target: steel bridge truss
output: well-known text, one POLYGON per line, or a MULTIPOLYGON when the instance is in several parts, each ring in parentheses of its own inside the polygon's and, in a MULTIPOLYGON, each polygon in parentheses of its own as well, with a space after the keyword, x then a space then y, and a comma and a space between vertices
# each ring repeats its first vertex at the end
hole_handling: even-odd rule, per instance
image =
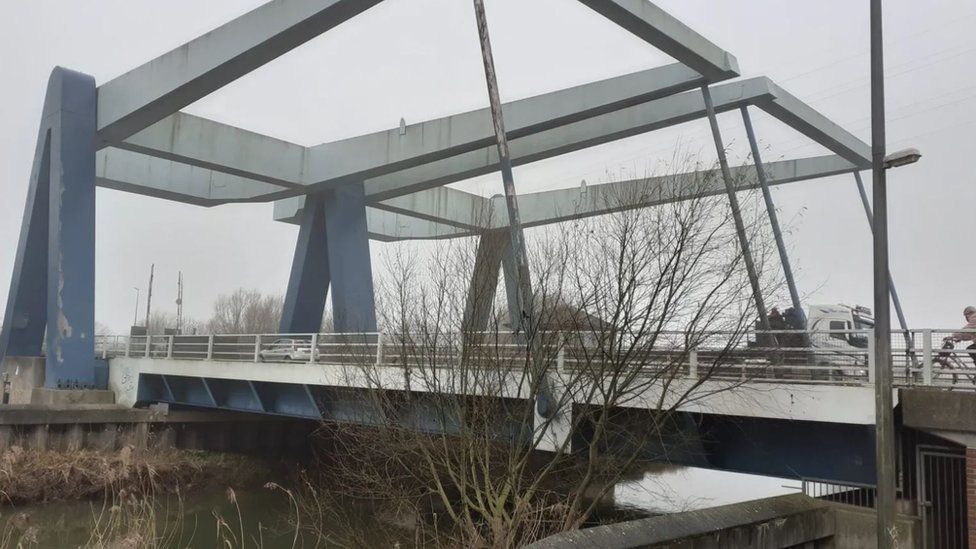
MULTIPOLYGON (((490 112, 487 108, 342 140, 306 147, 181 112, 185 107, 284 54, 369 10, 383 0, 274 0, 100 86, 90 76, 56 67, 47 91, 0 344, 0 356, 39 356, 46 336, 48 387, 94 385, 94 294, 95 190, 97 186, 207 207, 231 203, 275 202, 275 219, 301 225, 280 331, 312 333, 320 329, 327 292, 331 289, 337 332, 372 332, 377 329, 368 242, 479 236, 483 239, 474 280, 496 281, 506 253, 489 253, 487 244, 508 226, 493 200, 444 186, 498 169, 490 112)), ((833 154, 739 168, 750 189, 756 180, 770 185, 809 180, 870 168, 870 147, 764 77, 717 84, 740 76, 736 59, 647 0, 579 0, 584 4, 673 58, 675 63, 511 102, 503 106, 514 165, 524 164, 706 117, 714 122, 716 113, 759 108, 828 149, 833 154)), ((658 177, 590 186, 583 201, 577 188, 520 195, 524 227, 680 200, 692 190, 683 188, 658 177), (606 196, 640 196, 628 203, 611 203, 606 196)), ((473 324, 485 317, 483 301, 468 304, 473 324)), ((726 173, 725 185, 707 191, 735 196, 726 173)))

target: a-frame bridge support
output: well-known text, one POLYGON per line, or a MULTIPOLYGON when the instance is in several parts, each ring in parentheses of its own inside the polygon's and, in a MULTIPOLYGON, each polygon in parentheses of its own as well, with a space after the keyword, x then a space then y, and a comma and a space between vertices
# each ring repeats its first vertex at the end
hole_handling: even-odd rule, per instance
POLYGON ((47 354, 45 385, 52 388, 93 387, 95 383, 94 348, 95 160, 97 92, 94 79, 87 75, 56 67, 50 78, 42 116, 15 263, 0 340, 0 356, 41 356, 44 340, 47 354))

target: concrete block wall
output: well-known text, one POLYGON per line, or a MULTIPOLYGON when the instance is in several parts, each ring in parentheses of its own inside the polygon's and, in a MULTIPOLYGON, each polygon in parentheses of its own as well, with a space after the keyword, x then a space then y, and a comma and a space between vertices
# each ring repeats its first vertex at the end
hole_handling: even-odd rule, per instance
POLYGON ((6 397, 6 404, 30 404, 34 389, 43 386, 45 378, 45 360, 41 357, 8 357, 3 360, 2 368, 3 384, 4 382, 3 392, 6 397))

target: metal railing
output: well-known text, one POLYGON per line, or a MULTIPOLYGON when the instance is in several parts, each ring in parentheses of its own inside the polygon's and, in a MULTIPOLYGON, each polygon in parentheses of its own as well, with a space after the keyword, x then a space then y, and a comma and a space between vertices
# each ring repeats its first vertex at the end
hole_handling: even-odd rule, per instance
MULTIPOLYGON (((816 384, 851 385, 874 383, 871 330, 834 330, 825 332, 778 331, 770 332, 658 332, 650 345, 646 338, 629 347, 616 335, 585 332, 544 333, 542 348, 563 373, 592 369, 595 363, 619 361, 652 372, 679 370, 686 378, 709 378, 816 384)), ((97 336, 95 353, 102 358, 137 357, 157 359, 301 363, 332 365, 372 365, 408 367, 418 363, 447 369, 460 364, 518 368, 525 364, 527 348, 513 336, 499 333, 437 334, 322 333, 302 334, 97 336)), ((892 365, 897 385, 976 389, 976 351, 959 344, 943 346, 943 339, 961 331, 925 329, 892 332, 892 365)))
POLYGON ((802 478, 802 493, 810 497, 835 503, 865 508, 875 508, 876 494, 876 486, 867 484, 849 483, 839 483, 820 479, 802 478))

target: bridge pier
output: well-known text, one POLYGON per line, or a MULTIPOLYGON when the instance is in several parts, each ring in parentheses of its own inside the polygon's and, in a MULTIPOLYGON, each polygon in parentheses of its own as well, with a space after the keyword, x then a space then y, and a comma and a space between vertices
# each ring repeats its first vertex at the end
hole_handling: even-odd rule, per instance
POLYGON ((513 328, 518 326, 518 304, 517 267, 511 245, 511 236, 506 229, 495 229, 482 233, 479 239, 474 266, 466 300, 464 316, 462 323, 464 331, 483 331, 488 328, 491 317, 491 310, 495 299, 500 269, 504 274, 509 320, 513 328))
POLYGON ((95 386, 94 344, 95 165, 97 93, 93 77, 58 67, 52 72, 48 85, 14 267, 0 339, 0 359, 7 356, 40 356, 45 330, 47 353, 45 386, 51 388, 90 388, 95 386))
POLYGON ((377 328, 374 291, 367 229, 365 193, 361 182, 340 185, 334 189, 307 196, 284 304, 280 327, 282 333, 320 333, 326 299, 330 285, 335 328, 336 332, 375 332, 377 328))
POLYGON ((307 194, 303 210, 298 237, 288 285, 284 300, 280 328, 280 333, 318 333, 321 329, 322 319, 330 280, 326 236, 325 213, 323 203, 323 194, 307 194))

